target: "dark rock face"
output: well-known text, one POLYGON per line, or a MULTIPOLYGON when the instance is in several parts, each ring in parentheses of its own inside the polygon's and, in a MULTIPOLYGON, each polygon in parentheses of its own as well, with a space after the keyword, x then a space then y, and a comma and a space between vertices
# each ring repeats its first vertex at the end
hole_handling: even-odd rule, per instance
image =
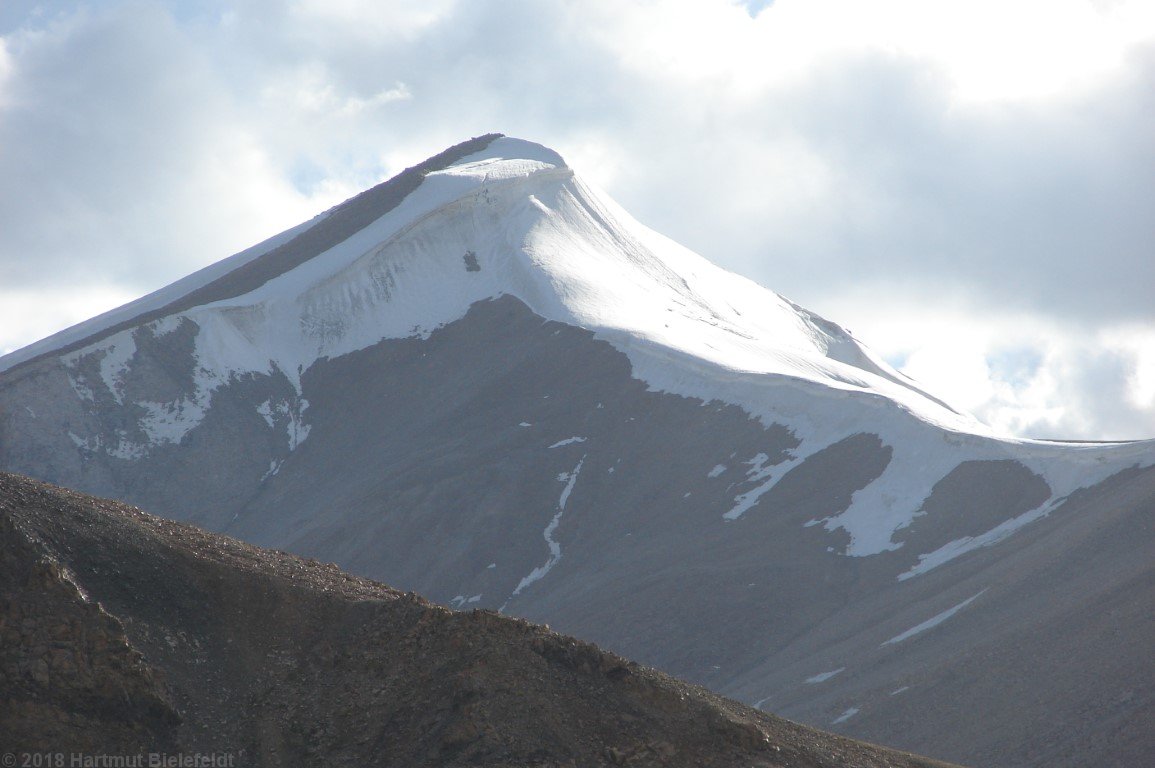
POLYGON ((133 755, 154 752, 232 755, 236 765, 464 766, 469 765, 551 766, 656 765, 930 768, 938 763, 817 732, 737 704, 539 626, 484 611, 457 613, 319 563, 261 549, 143 514, 137 510, 0 473, 0 635, 6 640, 0 656, 0 729, 6 750, 133 755))

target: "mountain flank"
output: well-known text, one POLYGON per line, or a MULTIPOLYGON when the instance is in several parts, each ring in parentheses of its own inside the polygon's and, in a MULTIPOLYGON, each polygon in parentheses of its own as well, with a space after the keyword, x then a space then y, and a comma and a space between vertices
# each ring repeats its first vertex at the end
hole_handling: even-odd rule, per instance
POLYGON ((776 718, 531 623, 485 611, 456 612, 321 563, 259 548, 146 514, 132 507, 46 485, 17 475, 0 474, 0 688, 0 732, 6 752, 190 753, 234 755, 236 765, 506 766, 728 766, 929 768, 945 764, 839 737, 776 718))

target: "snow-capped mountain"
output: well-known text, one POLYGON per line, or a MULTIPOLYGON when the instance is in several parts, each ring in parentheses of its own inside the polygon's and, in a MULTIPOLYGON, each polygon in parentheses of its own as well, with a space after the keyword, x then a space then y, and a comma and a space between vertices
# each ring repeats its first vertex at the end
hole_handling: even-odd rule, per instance
POLYGON ((489 607, 541 621, 786 716, 944 758, 987 765, 1074 764, 1107 727, 1122 763, 1155 753, 1150 652, 1155 443, 1067 444, 1006 438, 923 392, 838 326, 714 265, 641 225, 543 146, 487 135, 453 148, 294 229, 119 309, 0 359, 0 467, 133 503, 254 542, 317 557, 456 606, 489 607))

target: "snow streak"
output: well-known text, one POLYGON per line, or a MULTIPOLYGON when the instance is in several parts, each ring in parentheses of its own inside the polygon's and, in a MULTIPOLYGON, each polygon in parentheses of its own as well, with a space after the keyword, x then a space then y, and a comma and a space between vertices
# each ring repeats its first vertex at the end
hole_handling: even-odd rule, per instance
POLYGON ((883 647, 901 642, 911 637, 934 627, 950 618, 988 590, 984 589, 973 596, 902 633, 882 643, 879 647, 883 647))
POLYGON ((561 518, 565 511, 566 505, 578 478, 586 457, 584 454, 571 472, 559 474, 557 480, 567 483, 560 494, 557 510, 550 522, 543 531, 543 536, 550 550, 550 556, 544 564, 535 568, 532 572, 523 578, 499 610, 503 611, 510 601, 528 587, 543 578, 556 564, 562 557, 560 544, 553 537, 560 523, 561 518))

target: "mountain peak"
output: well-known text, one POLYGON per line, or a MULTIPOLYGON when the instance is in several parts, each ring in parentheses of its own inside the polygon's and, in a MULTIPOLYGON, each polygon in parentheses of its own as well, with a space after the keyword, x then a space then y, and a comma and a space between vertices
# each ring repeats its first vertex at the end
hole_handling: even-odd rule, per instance
POLYGON ((878 391, 929 418, 971 429, 982 427, 930 398, 873 356, 846 332, 743 278, 730 274, 640 224, 601 192, 575 175, 558 152, 530 141, 490 133, 456 145, 292 229, 132 303, 4 357, 0 371, 26 365, 46 356, 75 353, 120 333, 168 319, 187 317, 202 325, 220 324, 224 311, 230 343, 214 347, 248 351, 224 361, 230 370, 264 369, 270 358, 293 378, 319 357, 339 355, 388 338, 422 335, 461 316, 474 301, 514 294, 544 317, 591 329, 620 345, 654 344, 738 371, 781 374, 846 390, 878 391), (241 307, 248 307, 243 330, 234 321, 241 307))
POLYGON ((1134 589, 1155 491, 1155 443, 1069 445, 999 438, 923 393, 838 326, 650 231, 544 146, 493 135, 467 142, 293 229, 116 311, 0 361, 0 450, 0 467, 124 500, 266 545, 322 557, 459 607, 489 607, 548 620, 788 715, 976 760, 1025 766, 1056 744, 1083 763, 1096 762, 1100 732, 1123 712, 1122 764, 1151 764, 1141 701, 1088 720, 1093 703, 1134 687, 1144 663, 1147 592, 1134 589), (986 716, 959 724, 957 701, 986 716))

